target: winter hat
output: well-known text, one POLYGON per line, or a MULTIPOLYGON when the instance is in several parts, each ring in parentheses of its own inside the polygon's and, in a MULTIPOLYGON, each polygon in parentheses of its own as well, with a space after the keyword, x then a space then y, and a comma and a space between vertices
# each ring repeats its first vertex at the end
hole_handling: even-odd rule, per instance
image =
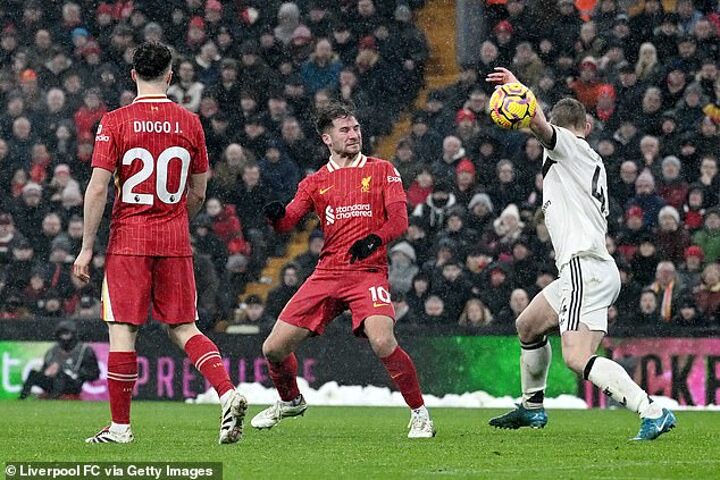
POLYGON ((473 163, 468 158, 463 158, 458 164, 456 168, 456 173, 458 174, 464 172, 471 173, 474 177, 476 173, 476 169, 473 163))
POLYGON ((415 250, 409 242, 405 241, 401 241, 392 247, 390 251, 391 255, 395 253, 400 253, 404 254, 410 258, 414 263, 416 260, 416 255, 415 250))
POLYGON ((502 219, 510 217, 514 217, 519 223, 520 219, 520 215, 518 207, 514 204, 511 203, 503 210, 500 216, 501 220, 502 219))
POLYGON ((681 168, 681 163, 677 156, 671 155, 669 155, 664 158, 662 162, 662 167, 664 167, 668 164, 672 164, 676 166, 677 168, 681 168))
POLYGON ((692 256, 697 257, 702 261, 704 260, 704 253, 701 247, 696 245, 692 245, 688 247, 687 247, 684 253, 684 256, 687 261, 688 257, 692 256))
POLYGON ((625 215, 626 219, 628 219, 634 217, 642 218, 644 217, 644 213, 641 207, 637 206, 632 206, 626 211, 625 215))
POLYGON ((675 221, 678 225, 680 223, 680 219, 679 212, 673 206, 667 205, 660 210, 658 215, 658 219, 661 220, 665 216, 671 216, 675 221))
POLYGON ((464 121, 476 122, 476 115, 472 110, 463 108, 457 111, 455 119, 455 123, 458 124, 464 121))
POLYGON ((488 194, 484 193, 478 193, 473 196, 469 203, 468 208, 471 211, 476 205, 480 204, 484 204, 489 211, 492 212, 494 208, 491 200, 488 194))

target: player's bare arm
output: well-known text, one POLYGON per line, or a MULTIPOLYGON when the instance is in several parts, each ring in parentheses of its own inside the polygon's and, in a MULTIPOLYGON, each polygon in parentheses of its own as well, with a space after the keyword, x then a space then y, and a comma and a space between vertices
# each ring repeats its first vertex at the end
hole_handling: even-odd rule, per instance
POLYGON ((187 210, 190 219, 194 218, 200 211, 205 200, 206 194, 208 177, 207 172, 190 175, 188 180, 187 203, 187 210))
MULTIPOLYGON (((534 115, 530 125, 530 129, 535 137, 544 145, 549 145, 552 143, 553 129, 551 125, 547 120, 539 104, 538 103, 534 115)), ((510 70, 502 67, 495 67, 495 71, 487 75, 486 81, 492 83, 499 85, 510 83, 521 83, 510 70)))
POLYGON ((81 251, 75 261, 73 267, 73 274, 84 282, 90 281, 89 267, 93 254, 93 250, 98 228, 102 218, 107 201, 108 185, 113 174, 107 170, 100 168, 94 168, 92 174, 91 178, 86 190, 84 201, 84 228, 82 246, 81 251))

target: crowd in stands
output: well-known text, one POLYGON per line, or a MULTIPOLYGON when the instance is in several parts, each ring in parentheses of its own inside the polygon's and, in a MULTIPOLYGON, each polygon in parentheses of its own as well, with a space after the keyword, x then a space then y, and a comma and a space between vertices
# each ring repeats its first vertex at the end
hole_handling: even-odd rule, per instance
MULTIPOLYGON (((413 23, 413 13, 423 1, 325 0, 276 1, 161 0, 63 1, 7 0, 0 3, 0 318, 98 316, 109 215, 108 207, 93 265, 92 281, 85 286, 70 275, 70 266, 80 247, 83 229, 82 208, 84 189, 90 175, 94 137, 103 113, 131 103, 135 94, 130 72, 133 48, 143 41, 163 41, 175 51, 174 78, 167 96, 200 116, 205 131, 212 172, 205 209, 191 224, 201 317, 206 326, 246 316, 237 307, 258 304, 242 295, 248 282, 258 280, 269 255, 283 255, 287 238, 274 235, 262 214, 262 206, 271 200, 290 201, 300 179, 326 162, 328 154, 313 128, 314 109, 338 97, 355 103, 369 151, 378 136, 389 133, 395 120, 422 88, 428 49, 423 32, 413 23)), ((283 282, 297 284, 313 270, 318 238, 300 261, 293 276, 288 268, 283 282)), ((268 303, 268 314, 277 315, 278 300, 268 303)))
POLYGON ((608 171, 610 207, 608 247, 620 267, 623 289, 611 312, 611 325, 720 325, 720 133, 720 8, 716 2, 684 0, 597 0, 592 10, 580 11, 572 0, 486 0, 487 36, 477 53, 477 63, 463 65, 456 83, 428 93, 426 105, 416 111, 410 107, 422 85, 429 47, 412 19, 422 0, 258 1, 179 0, 53 3, 9 0, 0 9, 0 317, 41 316, 97 316, 105 247, 97 247, 92 283, 83 286, 69 275, 69 266, 80 245, 82 233, 82 191, 89 176, 94 128, 104 112, 132 102, 134 93, 128 72, 131 48, 144 39, 169 42, 177 55, 169 97, 201 116, 213 171, 206 208, 191 224, 201 318, 221 330, 237 322, 269 325, 314 267, 323 244, 322 232, 311 233, 307 251, 286 265, 266 302, 245 292, 246 283, 258 280, 269 256, 283 255, 287 238, 273 233, 262 215, 262 206, 270 200, 289 201, 302 177, 324 164, 328 155, 312 128, 313 111, 334 98, 354 101, 369 154, 377 138, 388 133, 402 110, 411 112, 412 125, 391 159, 400 173, 408 195, 410 226, 405 236, 389 247, 391 288, 398 319, 407 324, 476 327, 511 325, 531 299, 557 276, 551 243, 542 215, 542 145, 526 133, 501 130, 488 119, 487 104, 493 88, 483 78, 497 66, 506 66, 534 91, 546 112, 561 98, 572 95, 586 105, 593 128, 588 142, 603 156, 608 171))
POLYGON ((620 267, 623 289, 610 314, 611 326, 718 326, 720 319, 720 178, 718 174, 720 111, 720 7, 717 2, 644 0, 636 1, 599 0, 595 2, 503 0, 486 1, 487 37, 481 44, 477 63, 463 65, 457 83, 429 93, 427 105, 413 115, 411 133, 398 144, 394 161, 404 178, 412 214, 406 238, 392 248, 390 278, 401 311, 417 324, 456 323, 477 326, 511 324, 531 299, 557 275, 551 243, 542 216, 542 147, 535 138, 494 128, 485 110, 494 86, 483 80, 496 66, 505 66, 533 90, 547 113, 560 98, 572 95, 584 104, 593 127, 588 141, 604 158, 608 174, 610 205, 608 248, 620 267), (583 12, 575 3, 593 7, 583 12))

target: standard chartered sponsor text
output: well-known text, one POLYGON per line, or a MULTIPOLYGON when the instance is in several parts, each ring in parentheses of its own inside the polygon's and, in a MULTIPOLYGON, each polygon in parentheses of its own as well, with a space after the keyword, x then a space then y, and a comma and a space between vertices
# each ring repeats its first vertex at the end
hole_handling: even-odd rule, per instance
POLYGON ((372 212, 370 204, 352 204, 354 205, 340 206, 335 209, 335 219, 344 219, 356 217, 372 217, 372 212))

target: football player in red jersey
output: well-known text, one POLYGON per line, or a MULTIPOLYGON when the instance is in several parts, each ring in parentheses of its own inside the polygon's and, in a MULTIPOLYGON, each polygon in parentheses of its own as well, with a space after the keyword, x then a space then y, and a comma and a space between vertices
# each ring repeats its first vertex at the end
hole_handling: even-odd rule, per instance
POLYGON ((389 162, 363 155, 361 130, 351 107, 340 103, 334 103, 318 112, 316 127, 331 154, 328 163, 318 171, 301 181, 294 199, 285 207, 280 201, 266 205, 265 212, 277 231, 289 231, 309 212, 314 211, 320 218, 325 241, 316 269, 284 308, 262 349, 268 363, 270 376, 281 398, 277 403, 255 416, 250 423, 257 428, 272 428, 283 418, 304 414, 307 405, 296 384, 297 362, 294 351, 308 336, 321 334, 330 321, 348 308, 352 314, 353 334, 367 337, 373 350, 383 363, 411 410, 409 438, 429 438, 435 435, 434 425, 424 404, 414 364, 406 352, 398 345, 394 333, 394 310, 391 303, 387 273, 387 244, 401 235, 408 226, 406 199, 399 173, 389 162))
POLYGON ((137 48, 133 57, 132 79, 137 85, 137 96, 133 103, 104 115, 97 131, 92 163, 93 172, 85 194, 83 244, 73 268, 74 274, 84 281, 89 281, 89 266, 98 229, 106 203, 109 182, 114 174, 116 185, 116 196, 112 213, 102 293, 102 315, 109 328, 110 347, 107 377, 112 424, 88 439, 87 443, 129 443, 134 439, 130 426, 130 404, 137 373, 135 342, 138 326, 145 323, 151 305, 153 317, 167 325, 170 338, 185 351, 196 367, 213 386, 219 395, 222 409, 219 443, 234 443, 240 439, 248 401, 234 389, 215 344, 197 329, 196 293, 189 233, 189 219, 199 211, 204 200, 207 182, 208 159, 202 127, 197 116, 169 100, 165 94, 172 77, 170 50, 162 44, 146 42, 137 48))

